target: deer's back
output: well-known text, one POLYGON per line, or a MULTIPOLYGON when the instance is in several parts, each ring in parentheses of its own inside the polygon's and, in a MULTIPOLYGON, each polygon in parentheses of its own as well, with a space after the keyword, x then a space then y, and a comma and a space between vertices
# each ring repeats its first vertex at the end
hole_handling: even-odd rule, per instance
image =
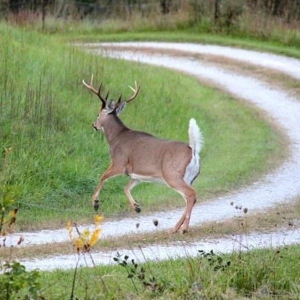
POLYGON ((111 150, 111 157, 113 161, 120 160, 116 163, 121 163, 124 167, 124 172, 128 174, 135 174, 157 178, 162 178, 171 172, 177 176, 183 176, 187 166, 191 160, 192 154, 191 148, 186 144, 182 142, 162 139, 157 138, 147 133, 136 131, 130 131, 120 136, 119 140, 111 150))

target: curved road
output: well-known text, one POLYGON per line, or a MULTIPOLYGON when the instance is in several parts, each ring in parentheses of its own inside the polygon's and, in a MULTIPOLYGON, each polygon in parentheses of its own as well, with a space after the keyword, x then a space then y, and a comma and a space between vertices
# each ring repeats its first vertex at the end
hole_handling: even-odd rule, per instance
MULTIPOLYGON (((227 47, 192 44, 166 43, 122 43, 118 44, 85 44, 87 51, 116 58, 135 61, 173 69, 187 73, 202 79, 208 79, 237 97, 253 103, 274 120, 287 136, 290 142, 290 157, 278 168, 273 172, 265 176, 259 181, 228 196, 216 199, 209 202, 196 205, 193 211, 190 226, 198 225, 208 221, 224 220, 241 214, 241 211, 232 208, 229 203, 233 201, 236 205, 248 208, 250 212, 264 210, 281 202, 289 201, 300 194, 300 102, 290 96, 282 90, 278 90, 256 79, 216 67, 193 58, 191 54, 205 54, 224 57, 284 73, 298 80, 300 79, 300 61, 296 59, 270 54, 227 47), (191 56, 174 56, 162 54, 164 50, 179 50, 191 56), (159 49, 162 53, 158 54, 149 54, 149 49, 159 49)), ((182 208, 169 212, 159 212, 152 215, 139 215, 134 218, 128 218, 116 221, 104 222, 102 227, 103 231, 101 238, 112 236, 120 236, 137 232, 136 223, 140 224, 138 232, 149 232, 155 229, 152 222, 154 218, 158 219, 160 231, 171 228, 182 213, 182 208)), ((50 230, 33 233, 14 234, 6 240, 14 244, 21 234, 25 239, 23 246, 30 244, 46 243, 68 241, 68 235, 65 229, 59 230, 50 230)), ((202 249, 208 247, 225 251, 224 248, 215 248, 219 245, 227 243, 227 249, 233 249, 236 241, 226 240, 212 240, 208 244, 200 243, 202 249)), ((278 240, 277 244, 298 242, 300 232, 294 231, 287 241, 287 234, 277 234, 278 240)), ((266 239, 274 239, 274 235, 252 235, 254 245, 261 246, 271 245, 266 239)), ((44 268, 63 267, 63 263, 57 258, 53 259, 59 261, 57 265, 52 262, 46 263, 44 268)), ((156 250, 150 250, 144 249, 144 254, 153 251, 157 254, 160 246, 154 246, 156 250)), ((170 256, 174 247, 169 247, 165 252, 170 256)), ((33 262, 25 262, 29 268, 34 268, 33 262)), ((43 268, 40 260, 36 267, 43 268)))

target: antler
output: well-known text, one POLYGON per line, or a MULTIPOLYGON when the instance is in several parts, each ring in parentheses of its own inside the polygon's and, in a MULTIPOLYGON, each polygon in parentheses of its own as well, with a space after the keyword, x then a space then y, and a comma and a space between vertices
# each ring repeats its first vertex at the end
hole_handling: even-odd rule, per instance
POLYGON ((128 87, 135 93, 128 99, 123 101, 126 101, 128 103, 134 99, 138 94, 140 89, 140 85, 137 85, 137 83, 135 80, 135 88, 134 88, 130 86, 128 87))
POLYGON ((92 73, 90 84, 87 84, 83 79, 83 84, 90 90, 97 95, 100 99, 104 107, 108 98, 109 92, 107 94, 105 98, 101 95, 102 82, 100 85, 98 90, 96 90, 93 86, 93 75, 92 73))

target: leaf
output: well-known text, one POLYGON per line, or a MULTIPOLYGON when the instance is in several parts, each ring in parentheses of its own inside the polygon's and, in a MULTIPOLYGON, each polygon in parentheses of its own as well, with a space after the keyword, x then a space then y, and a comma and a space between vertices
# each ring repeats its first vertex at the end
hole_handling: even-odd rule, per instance
POLYGON ((93 233, 90 240, 90 244, 89 242, 90 246, 96 245, 94 244, 98 241, 100 233, 101 233, 101 229, 96 229, 93 233))
POLYGON ((84 245, 84 240, 83 242, 82 238, 78 238, 74 240, 76 248, 78 249, 82 249, 84 245))
POLYGON ((104 217, 99 215, 95 215, 94 220, 94 221, 97 226, 100 225, 101 221, 105 218, 104 217))
POLYGON ((88 229, 84 229, 83 233, 79 236, 83 239, 83 240, 88 241, 90 236, 90 230, 88 229))

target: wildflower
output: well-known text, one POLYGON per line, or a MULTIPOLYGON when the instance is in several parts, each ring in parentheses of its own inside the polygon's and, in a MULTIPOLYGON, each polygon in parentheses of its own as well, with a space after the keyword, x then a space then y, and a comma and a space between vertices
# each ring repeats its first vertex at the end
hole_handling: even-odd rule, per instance
POLYGON ((95 215, 94 220, 96 227, 93 232, 88 229, 83 229, 85 230, 81 233, 75 222, 72 227, 71 222, 67 222, 67 227, 69 235, 69 237, 72 242, 78 253, 82 252, 85 253, 90 251, 91 247, 93 247, 99 239, 100 234, 101 232, 101 228, 99 228, 100 224, 103 219, 103 216, 95 215), (73 237, 73 226, 75 226, 75 228, 78 234, 78 237, 73 237))

